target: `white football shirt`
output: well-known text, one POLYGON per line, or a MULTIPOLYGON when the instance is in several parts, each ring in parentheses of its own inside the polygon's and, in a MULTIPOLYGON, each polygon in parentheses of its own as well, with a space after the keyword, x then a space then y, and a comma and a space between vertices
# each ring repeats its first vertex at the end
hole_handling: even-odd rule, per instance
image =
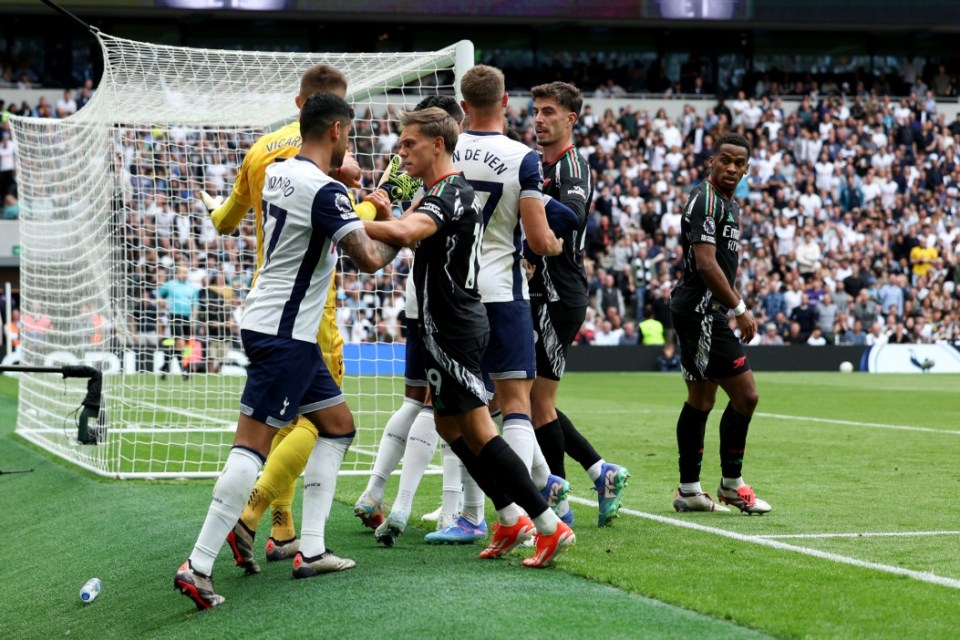
POLYGON ((478 287, 482 302, 504 302, 529 299, 527 282, 520 264, 523 246, 523 234, 520 220, 519 203, 521 198, 542 198, 543 177, 538 154, 525 145, 499 133, 468 131, 460 134, 453 158, 455 170, 461 171, 474 189, 483 206, 482 212, 485 226, 479 263, 478 287))
POLYGON ((263 263, 253 287, 245 300, 241 328, 279 337, 315 343, 333 270, 337 260, 336 243, 349 232, 362 227, 344 186, 330 178, 310 160, 300 155, 291 159, 274 163, 267 168, 263 190, 263 263))

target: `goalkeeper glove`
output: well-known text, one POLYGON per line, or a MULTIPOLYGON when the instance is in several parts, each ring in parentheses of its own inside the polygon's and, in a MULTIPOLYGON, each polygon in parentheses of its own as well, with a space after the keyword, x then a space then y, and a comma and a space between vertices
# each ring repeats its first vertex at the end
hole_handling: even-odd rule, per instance
POLYGON ((223 204, 223 197, 221 196, 212 197, 204 191, 201 191, 199 199, 208 213, 211 213, 223 204))
POLYGON ((393 155, 379 181, 377 187, 387 193, 392 203, 412 201, 415 194, 422 185, 422 180, 399 172, 402 159, 397 155, 393 155))

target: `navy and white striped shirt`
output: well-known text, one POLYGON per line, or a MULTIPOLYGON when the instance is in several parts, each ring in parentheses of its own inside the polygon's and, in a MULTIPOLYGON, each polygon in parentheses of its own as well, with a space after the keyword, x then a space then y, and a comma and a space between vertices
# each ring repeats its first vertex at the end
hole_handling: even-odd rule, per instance
POLYGON ((337 261, 336 243, 348 233, 362 227, 344 186, 333 180, 310 160, 301 156, 275 163, 267 168, 263 193, 263 263, 253 287, 245 301, 240 328, 269 335, 315 343, 333 271, 337 261))

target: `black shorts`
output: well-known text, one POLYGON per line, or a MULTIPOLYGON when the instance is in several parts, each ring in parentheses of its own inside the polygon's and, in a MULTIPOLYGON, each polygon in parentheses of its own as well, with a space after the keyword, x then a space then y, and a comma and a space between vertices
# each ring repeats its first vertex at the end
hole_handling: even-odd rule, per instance
POLYGON ((472 339, 450 341, 436 334, 421 333, 423 361, 435 411, 438 416, 450 416, 463 414, 478 407, 487 406, 487 393, 481 370, 481 360, 489 339, 488 333, 472 339))
POLYGON ((170 335, 175 338, 187 338, 191 336, 192 320, 190 317, 171 315, 169 318, 169 323, 170 335))
POLYGON ((585 318, 586 306, 569 307, 560 303, 546 303, 538 301, 531 301, 531 308, 535 333, 536 372, 538 377, 558 381, 562 378, 565 368, 567 352, 582 325, 585 318))
POLYGON ((690 381, 713 381, 733 377, 751 369, 742 344, 729 327, 727 314, 719 312, 711 312, 705 315, 693 313, 676 314, 672 312, 671 317, 679 343, 681 367, 684 378, 690 381))

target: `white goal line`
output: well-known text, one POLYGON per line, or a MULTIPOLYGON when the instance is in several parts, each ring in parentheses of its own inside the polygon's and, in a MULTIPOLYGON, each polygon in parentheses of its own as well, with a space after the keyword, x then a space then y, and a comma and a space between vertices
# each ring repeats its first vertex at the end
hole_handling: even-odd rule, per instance
POLYGON ((807 422, 833 424, 849 426, 921 432, 960 436, 960 430, 938 429, 907 425, 899 425, 880 423, 852 421, 848 420, 821 418, 759 412, 754 414, 755 417, 769 418, 807 422))
MULTIPOLYGON (((960 590, 960 580, 937 575, 930 572, 922 572, 884 564, 866 561, 834 553, 799 546, 760 536, 746 535, 689 521, 634 510, 622 507, 620 513, 646 519, 665 524, 720 536, 739 541, 801 554, 838 563, 906 577, 923 582, 960 590)), ((596 500, 589 500, 571 495, 568 501, 596 507, 596 500)))
POLYGON ((841 533, 797 534, 786 534, 756 535, 751 537, 759 539, 820 539, 843 538, 868 538, 925 537, 948 536, 960 535, 960 531, 905 531, 903 532, 863 532, 841 533))

